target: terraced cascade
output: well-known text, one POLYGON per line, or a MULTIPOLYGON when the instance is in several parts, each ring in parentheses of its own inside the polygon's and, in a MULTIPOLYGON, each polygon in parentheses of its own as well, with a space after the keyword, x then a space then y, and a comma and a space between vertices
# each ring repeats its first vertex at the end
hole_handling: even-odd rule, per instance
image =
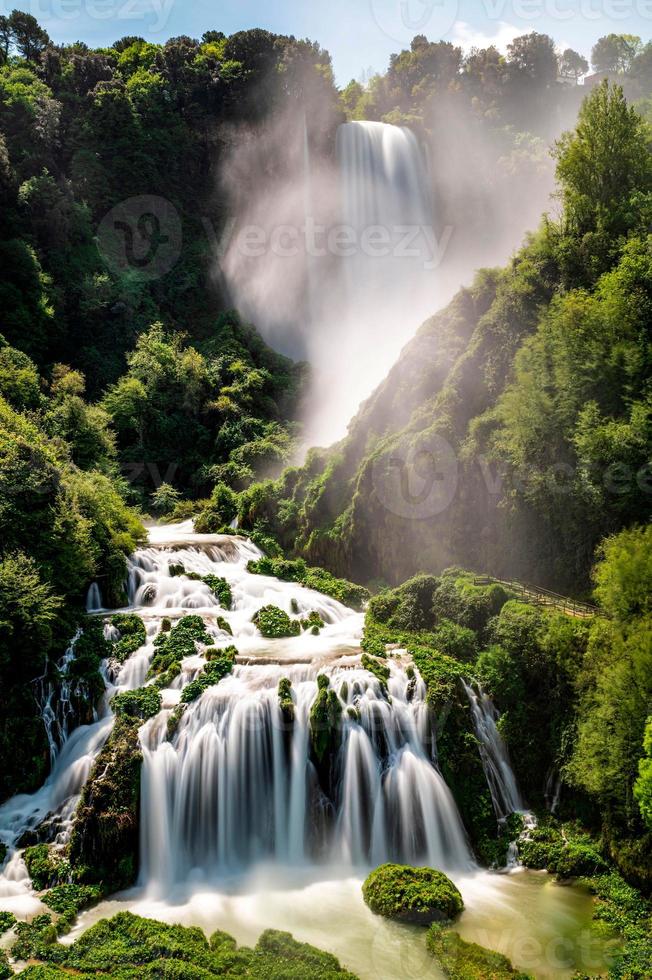
MULTIPOLYGON (((75 641, 62 659, 59 679, 38 688, 55 759, 51 777, 37 794, 13 798, 0 809, 0 837, 9 849, 0 877, 0 907, 24 918, 44 910, 24 861, 24 848, 38 841, 53 843, 62 860, 96 866, 113 891, 132 886, 82 913, 66 942, 72 941, 99 919, 125 909, 155 919, 230 931, 242 944, 254 945, 264 928, 290 929, 298 938, 333 952, 363 980, 401 976, 407 950, 418 959, 414 975, 438 975, 415 925, 379 921, 363 903, 361 885, 371 868, 389 862, 444 869, 462 893, 465 909, 456 927, 464 938, 482 941, 518 959, 517 935, 534 934, 545 944, 564 931, 573 936, 590 921, 590 898, 572 887, 550 894, 541 878, 524 871, 497 876, 476 865, 457 807, 438 767, 435 720, 426 700, 426 685, 404 650, 394 649, 385 662, 361 653, 363 617, 330 595, 263 573, 273 567, 251 541, 236 535, 199 535, 188 523, 149 529, 149 542, 130 558, 125 609, 105 610, 99 585, 89 597, 93 621, 101 620, 109 654, 101 667, 107 688, 91 724, 75 726, 68 672, 75 659, 75 641), (119 797, 105 813, 93 809, 106 804, 107 789, 119 797)), ((494 737, 482 746, 489 708, 484 705, 473 721, 484 752, 501 747, 494 737)), ((513 778, 506 755, 499 766, 507 786, 513 778)), ((572 955, 566 972, 538 970, 537 976, 571 976, 572 955)))

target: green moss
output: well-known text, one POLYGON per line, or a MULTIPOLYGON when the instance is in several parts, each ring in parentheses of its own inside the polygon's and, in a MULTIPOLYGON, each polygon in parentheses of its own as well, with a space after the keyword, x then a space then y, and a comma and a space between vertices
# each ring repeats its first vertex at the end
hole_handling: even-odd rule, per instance
POLYGON ((138 917, 128 912, 122 912, 108 920, 101 920, 68 947, 58 943, 48 922, 24 927, 22 941, 14 947, 14 953, 24 959, 33 959, 45 965, 29 967, 21 976, 33 980, 64 980, 72 975, 85 977, 106 976, 122 980, 156 979, 163 977, 173 980, 209 980, 213 977, 249 977, 257 980, 356 980, 354 975, 342 969, 335 957, 307 944, 296 942, 289 934, 270 930, 263 933, 254 949, 239 948, 231 936, 218 930, 208 940, 201 929, 170 925, 138 917))
POLYGON ((289 678, 285 677, 280 679, 278 686, 278 694, 280 707, 285 721, 288 723, 292 723, 294 719, 295 708, 292 696, 292 686, 289 678))
POLYGON ((216 624, 220 630, 232 636, 233 634, 231 626, 225 618, 221 616, 216 616, 216 624))
POLYGON ((167 687, 180 671, 182 661, 186 658, 195 655, 197 651, 196 644, 198 642, 208 645, 212 644, 212 638, 206 631, 203 619, 197 615, 186 615, 168 632, 160 632, 153 642, 157 651, 152 660, 148 674, 148 678, 157 678, 156 686, 160 688, 167 687))
POLYGON ((169 575, 172 577, 178 577, 186 575, 186 570, 184 564, 180 562, 171 563, 168 567, 169 575))
POLYGON ((181 719, 182 718, 186 708, 185 704, 178 704, 171 712, 168 718, 166 729, 166 733, 168 741, 171 741, 176 733, 181 719))
POLYGON ((379 682, 383 690, 387 691, 387 684, 390 674, 389 667, 376 658, 365 653, 362 654, 361 663, 362 668, 373 674, 379 682))
POLYGON ((634 888, 627 884, 620 874, 615 871, 588 879, 588 883, 596 898, 596 907, 594 913, 596 920, 605 923, 619 934, 623 941, 622 949, 616 950, 615 959, 608 975, 615 980, 626 978, 633 980, 644 980, 651 975, 652 949, 650 938, 652 934, 652 905, 634 888))
POLYGON ((273 605, 266 605, 256 612, 252 620, 264 638, 285 638, 299 635, 301 631, 301 626, 298 620, 293 620, 281 609, 273 605))
POLYGON ((119 716, 128 716, 144 721, 156 715, 161 709, 162 698, 159 691, 154 685, 119 693, 111 700, 111 706, 115 714, 119 716))
POLYGON ((319 613, 313 610, 309 615, 301 620, 301 628, 305 631, 309 631, 314 635, 319 635, 322 628, 324 628, 325 624, 319 613))
POLYGON ((210 660, 197 677, 183 689, 181 696, 181 703, 186 704, 196 700, 209 687, 217 684, 232 671, 238 651, 235 647, 231 646, 219 651, 220 656, 210 660))
POLYGON ((8 911, 0 911, 0 936, 13 927, 17 920, 14 914, 8 911))
POLYGON ((6 954, 3 950, 0 950, 0 980, 10 980, 14 975, 6 954))
POLYGON ((249 573, 273 576, 282 580, 298 583, 336 599, 343 604, 355 609, 361 609, 370 596, 368 590, 358 585, 336 577, 324 569, 307 566, 303 559, 288 559, 277 557, 264 557, 257 561, 250 561, 247 566, 249 573))
POLYGON ((380 866, 368 876, 362 887, 364 901, 374 913, 400 921, 425 925, 437 921, 454 919, 464 908, 461 894, 455 885, 443 872, 429 868, 419 868, 389 863, 380 866))
POLYGON ((439 924, 433 924, 428 931, 426 942, 428 950, 434 955, 445 976, 453 980, 525 980, 529 980, 529 975, 516 970, 507 958, 501 954, 487 949, 477 944, 465 941, 454 931, 444 928, 439 924))
POLYGON ((112 655, 119 663, 124 663, 125 660, 146 643, 147 639, 146 629, 143 620, 135 614, 117 614, 111 617, 111 624, 119 631, 120 639, 113 644, 112 655))
POLYGON ((343 707, 335 691, 330 688, 330 682, 326 674, 320 674, 317 679, 318 683, 318 692, 310 710, 310 721, 311 739, 313 751, 319 763, 323 763, 327 756, 332 756, 339 744, 341 733, 340 727, 343 707))
POLYGON ((103 883, 108 890, 118 890, 133 883, 138 865, 139 832, 138 826, 142 756, 138 735, 139 719, 122 716, 116 718, 112 732, 94 764, 83 790, 75 817, 69 847, 70 860, 82 881, 89 884, 103 883))
POLYGON ((42 900, 45 905, 58 915, 56 926, 58 934, 68 931, 80 911, 96 903, 102 898, 104 893, 102 887, 90 885, 82 885, 75 883, 65 883, 57 886, 49 891, 43 896, 42 900))
POLYGON ((49 844, 39 844, 26 848, 22 856, 34 887, 38 891, 55 886, 67 880, 70 875, 70 865, 66 859, 49 844))
POLYGON ((562 879, 600 874, 607 870, 607 863, 597 848, 594 840, 588 835, 569 823, 561 827, 551 824, 544 824, 530 831, 527 838, 520 843, 519 848, 520 859, 525 866, 536 869, 545 869, 562 879))
POLYGON ((210 574, 203 576, 202 581, 209 587, 224 609, 230 610, 232 605, 232 592, 231 587, 226 579, 210 574))

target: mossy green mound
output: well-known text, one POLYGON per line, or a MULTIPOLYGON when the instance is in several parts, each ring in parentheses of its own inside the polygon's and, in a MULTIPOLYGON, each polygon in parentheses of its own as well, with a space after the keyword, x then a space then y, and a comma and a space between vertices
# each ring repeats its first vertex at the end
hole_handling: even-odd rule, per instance
POLYGON ((433 924, 428 931, 427 940, 427 947, 436 958, 446 977, 457 980, 530 980, 530 975, 516 970, 505 956, 474 943, 465 942, 456 932, 442 928, 440 924, 433 924))
POLYGON ((273 605, 267 605, 258 610, 252 620, 264 638, 280 638, 296 636, 301 633, 301 623, 297 620, 292 620, 286 612, 273 605))
POLYGON ((461 894, 452 881, 440 871, 430 868, 419 868, 389 863, 380 866, 367 877, 362 888, 364 901, 374 913, 400 921, 426 925, 436 921, 451 920, 464 908, 461 894))
POLYGON ((64 980, 72 975, 90 977, 101 975, 127 980, 166 977, 176 980, 207 980, 211 977, 248 977, 268 980, 356 980, 355 976, 342 968, 335 957, 307 944, 297 942, 287 933, 270 930, 263 933, 254 949, 239 947, 231 936, 218 931, 208 939, 200 929, 171 925, 138 917, 128 912, 122 912, 108 920, 100 921, 68 947, 53 941, 47 916, 37 917, 43 921, 24 928, 19 951, 22 957, 40 961, 24 970, 20 976, 32 979, 64 980))

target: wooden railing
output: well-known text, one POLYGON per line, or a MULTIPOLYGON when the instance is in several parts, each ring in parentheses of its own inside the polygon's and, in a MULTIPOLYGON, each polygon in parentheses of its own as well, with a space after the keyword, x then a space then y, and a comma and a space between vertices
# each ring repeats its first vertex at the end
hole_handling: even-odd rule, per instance
POLYGON ((502 580, 488 576, 476 576, 473 584, 482 585, 499 584, 509 591, 525 598, 531 603, 535 605, 556 609, 566 614, 581 618, 587 618, 604 615, 603 611, 597 606, 555 593, 549 590, 523 584, 519 582, 502 580))

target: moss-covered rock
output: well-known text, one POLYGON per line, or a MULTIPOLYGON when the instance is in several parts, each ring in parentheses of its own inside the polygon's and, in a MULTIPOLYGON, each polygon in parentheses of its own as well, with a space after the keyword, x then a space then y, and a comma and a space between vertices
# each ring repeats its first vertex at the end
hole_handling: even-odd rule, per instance
POLYGON ((446 977, 452 980, 530 980, 530 976, 515 969, 507 958, 501 954, 487 949, 477 944, 465 941, 454 931, 444 928, 439 924, 433 924, 429 929, 426 940, 428 949, 437 960, 446 977))
POLYGON ((204 690, 219 683, 222 679, 231 673, 238 652, 235 647, 231 646, 219 651, 220 655, 212 658, 194 680, 183 689, 181 696, 181 704, 188 704, 200 697, 204 690))
POLYGON ((318 763, 322 764, 328 757, 332 757, 339 745, 341 734, 341 719, 343 707, 335 691, 330 688, 329 678, 324 674, 320 674, 317 679, 318 683, 318 692, 310 710, 310 724, 312 748, 318 763))
POLYGON ((390 674, 389 667, 376 657, 363 653, 361 660, 361 667, 373 674, 379 682, 383 690, 387 690, 387 684, 390 674))
POLYGON ((197 643, 208 645, 212 644, 212 637, 207 633, 203 619, 199 615, 186 615, 173 627, 168 631, 161 630, 154 640, 154 645, 157 651, 152 660, 148 674, 148 678, 155 678, 155 685, 161 689, 169 686, 181 669, 181 664, 184 659, 197 653, 197 643))
POLYGON ((111 702, 111 706, 115 714, 119 716, 126 716, 144 721, 156 715, 161 709, 162 698, 159 690, 153 686, 148 686, 137 689, 122 692, 114 696, 111 702))
POLYGON ((354 583, 336 577, 323 568, 307 566, 303 559, 287 559, 280 557, 264 557, 256 561, 250 561, 247 566, 250 573, 273 576, 284 581, 296 582, 336 599, 345 605, 355 609, 361 609, 370 596, 367 589, 354 583))
POLYGON ((96 903, 103 897, 104 891, 99 885, 83 885, 72 882, 56 886, 45 894, 42 899, 45 905, 57 914, 56 929, 59 934, 67 932, 80 911, 96 903))
POLYGON ((519 855, 522 862, 526 867, 541 870, 545 869, 563 879, 601 874, 608 870, 608 866, 593 840, 588 835, 569 825, 564 828, 549 824, 533 829, 519 845, 519 855))
POLYGON ((209 587, 224 609, 230 610, 232 605, 232 593, 231 586, 225 578, 220 577, 210 574, 203 576, 203 582, 209 587))
POLYGON ((112 655, 119 663, 123 663, 137 650, 146 643, 147 639, 146 629, 142 618, 135 614, 117 614, 111 617, 111 625, 117 629, 120 635, 118 641, 114 642, 112 649, 112 655))
POLYGON ((279 681, 278 690, 279 703, 284 720, 289 724, 293 723, 295 710, 294 701, 292 697, 292 686, 289 678, 285 677, 279 681))
POLYGON ((82 793, 74 821, 69 848, 70 860, 82 880, 87 883, 102 883, 111 891, 133 884, 138 866, 140 780, 142 757, 138 735, 139 719, 120 715, 115 722, 113 730, 95 763, 82 793))
POLYGON ((38 891, 52 887, 66 881, 70 875, 70 865, 64 856, 51 845, 43 843, 25 848, 23 858, 34 887, 38 891))
POLYGON ((368 876, 362 887, 364 901, 374 913, 399 921, 426 925, 433 922, 454 919, 464 908, 462 897, 456 886, 443 872, 430 868, 419 868, 389 863, 380 866, 368 876))
POLYGON ((15 915, 8 911, 0 911, 0 936, 13 927, 17 920, 15 915))
POLYGON ((101 920, 68 947, 57 942, 48 916, 36 918, 46 920, 23 926, 23 936, 12 952, 24 959, 31 959, 46 966, 31 965, 21 976, 27 980, 69 980, 71 975, 112 977, 121 980, 168 978, 172 980, 209 980, 213 977, 247 977, 258 980, 356 980, 355 976, 342 968, 336 958, 309 945, 295 941, 290 934, 269 930, 262 934, 255 948, 238 947, 234 939, 219 930, 208 940, 201 929, 166 924, 122 912, 108 920, 101 920))
POLYGON ((273 605, 266 605, 257 611, 252 620, 264 638, 281 638, 297 636, 301 633, 301 623, 297 620, 293 620, 281 609, 273 605))

